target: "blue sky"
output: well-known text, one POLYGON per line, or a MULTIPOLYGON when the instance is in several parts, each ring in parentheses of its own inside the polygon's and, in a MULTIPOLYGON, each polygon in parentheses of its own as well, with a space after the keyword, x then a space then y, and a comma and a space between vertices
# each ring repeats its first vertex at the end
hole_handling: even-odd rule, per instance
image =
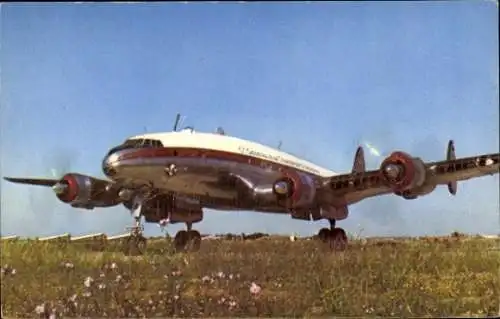
MULTIPOLYGON (((399 148, 427 160, 443 159, 448 138, 455 139, 458 157, 499 151, 498 15, 497 6, 493 1, 456 2, 423 2, 247 3, 134 4, 34 5, 3 4, 1 10, 1 176, 51 176, 51 168, 58 167, 102 177, 100 162, 107 150, 131 135, 171 129, 176 111, 187 117, 185 123, 203 131, 213 131, 220 124, 228 134, 274 146, 283 141, 282 149, 338 172, 350 170, 356 145, 369 141, 385 154, 399 148)), ((497 175, 460 183, 457 197, 452 197, 443 186, 430 195, 410 202, 391 195, 369 200, 350 206, 350 217, 338 224, 350 232, 368 235, 400 235, 445 234, 455 230, 466 232, 497 233, 499 228, 499 180, 497 175)), ((1 234, 42 235, 69 232, 76 234, 93 232, 122 233, 132 220, 124 207, 88 211, 71 208, 58 201, 49 189, 16 185, 1 181, 1 234)), ((203 232, 264 232, 312 234, 328 223, 295 221, 287 217, 244 212, 230 213, 208 211, 204 221, 196 226, 203 232)), ((377 167, 382 159, 366 153, 369 168, 377 167)), ((147 225, 148 234, 160 234, 157 225, 147 225)))

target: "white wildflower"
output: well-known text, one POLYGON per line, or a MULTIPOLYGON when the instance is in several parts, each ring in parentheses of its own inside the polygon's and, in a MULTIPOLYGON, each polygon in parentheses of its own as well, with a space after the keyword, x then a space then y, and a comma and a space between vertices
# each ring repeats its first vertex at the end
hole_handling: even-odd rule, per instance
POLYGON ((82 293, 83 298, 84 297, 88 297, 92 296, 91 292, 89 291, 84 291, 86 292, 82 293))
POLYGON ((65 268, 72 269, 74 268, 74 264, 69 262, 66 262, 64 265, 65 268))
POLYGON ((88 277, 84 280, 84 284, 86 287, 90 287, 93 281, 94 281, 93 278, 89 277, 88 277))
POLYGON ((122 280, 122 276, 121 275, 117 275, 115 280, 116 282, 120 282, 122 280))
POLYGON ((114 262, 113 262, 110 267, 112 269, 117 269, 118 267, 116 263, 114 262))
POLYGON ((98 286, 98 290, 99 288, 101 290, 106 288, 106 285, 104 283, 100 283, 98 286))
POLYGON ((202 276, 202 281, 206 283, 211 281, 211 277, 210 277, 206 275, 203 277, 202 276))
POLYGON ((35 312, 38 314, 43 314, 45 311, 45 304, 42 304, 35 307, 35 312))
POLYGON ((220 270, 217 274, 218 277, 220 278, 224 278, 225 274, 222 272, 220 270))
POLYGON ((258 295, 261 292, 262 288, 254 282, 252 282, 250 288, 250 293, 254 295, 258 295))

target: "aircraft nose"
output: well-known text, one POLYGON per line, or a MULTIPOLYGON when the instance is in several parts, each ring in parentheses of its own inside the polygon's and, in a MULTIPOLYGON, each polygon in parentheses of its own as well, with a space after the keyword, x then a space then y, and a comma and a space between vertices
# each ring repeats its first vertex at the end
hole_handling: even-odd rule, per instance
POLYGON ((113 152, 107 154, 104 158, 102 162, 102 169, 104 174, 109 177, 113 176, 117 173, 116 172, 115 166, 119 163, 118 162, 119 155, 113 152))

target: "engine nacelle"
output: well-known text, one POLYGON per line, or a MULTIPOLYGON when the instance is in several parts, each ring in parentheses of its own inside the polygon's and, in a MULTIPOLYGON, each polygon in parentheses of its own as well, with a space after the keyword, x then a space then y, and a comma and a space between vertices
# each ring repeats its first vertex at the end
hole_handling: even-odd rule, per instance
POLYGON ((436 185, 429 184, 421 187, 417 189, 402 191, 404 192, 395 192, 395 194, 404 198, 405 199, 410 200, 418 198, 420 196, 426 195, 432 192, 436 187, 436 185))
POLYGON ((189 209, 185 208, 178 208, 171 212, 170 216, 170 220, 169 222, 173 224, 176 223, 195 223, 199 222, 203 220, 203 211, 201 207, 196 207, 198 208, 193 208, 189 209))
POLYGON ((169 219, 169 223, 173 224, 178 223, 196 223, 202 221, 203 217, 203 211, 198 201, 187 197, 176 196, 174 200, 169 196, 161 196, 157 199, 147 202, 147 206, 143 212, 146 222, 151 223, 157 223, 164 219, 169 219))
POLYGON ((118 190, 113 188, 110 182, 100 180, 89 176, 74 173, 70 173, 63 176, 59 182, 52 187, 58 199, 63 202, 71 205, 71 206, 79 208, 92 209, 97 206, 102 207, 117 205, 120 201, 119 197, 117 195, 118 190))
POLYGON ((380 168, 381 173, 383 178, 391 189, 392 188, 395 193, 403 194, 404 192, 416 190, 425 185, 426 177, 426 170, 424 162, 419 158, 415 158, 406 153, 397 151, 399 152, 394 152, 383 161, 380 168))
POLYGON ((316 186, 312 177, 306 174, 295 172, 291 172, 279 179, 273 184, 272 191, 275 197, 280 201, 284 201, 288 207, 292 208, 305 207, 309 206, 314 203, 316 192, 316 186))
POLYGON ((337 207, 333 206, 323 206, 325 207, 321 207, 321 216, 324 218, 328 219, 343 220, 347 218, 349 214, 349 211, 348 206, 341 206, 337 207))

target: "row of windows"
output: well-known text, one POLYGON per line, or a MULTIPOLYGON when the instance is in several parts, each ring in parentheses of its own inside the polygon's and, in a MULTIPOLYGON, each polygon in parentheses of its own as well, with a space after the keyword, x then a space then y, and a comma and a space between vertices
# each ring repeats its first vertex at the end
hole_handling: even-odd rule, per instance
POLYGON ((357 177, 352 180, 350 179, 345 179, 337 181, 332 181, 330 185, 332 189, 336 190, 350 188, 361 189, 372 186, 378 186, 380 179, 381 178, 377 175, 376 174, 369 176, 357 177))

